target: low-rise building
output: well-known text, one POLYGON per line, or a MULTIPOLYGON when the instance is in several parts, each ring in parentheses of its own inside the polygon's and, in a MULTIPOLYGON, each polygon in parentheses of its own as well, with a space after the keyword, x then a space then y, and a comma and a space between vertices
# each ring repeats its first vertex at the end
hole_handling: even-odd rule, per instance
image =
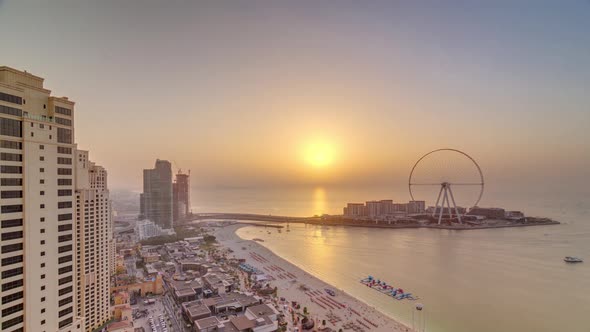
POLYGON ((183 314, 190 322, 194 324, 198 320, 208 317, 212 316, 212 313, 208 306, 204 304, 202 300, 198 300, 196 301, 186 302, 182 304, 182 310, 183 314))
POLYGON ((195 327, 195 331, 200 332, 210 332, 217 331, 217 332, 221 331, 225 331, 224 326, 224 325, 218 318, 213 316, 213 317, 202 318, 202 319, 196 321, 194 325, 195 327))
POLYGON ((177 303, 181 303, 185 302, 194 301, 200 297, 203 292, 203 283, 198 279, 187 281, 173 281, 171 284, 173 291, 173 296, 177 303))
POLYGON ((470 215, 479 216, 483 216, 490 219, 503 219, 506 217, 506 213, 504 209, 500 208, 484 208, 475 206, 466 214, 470 215))

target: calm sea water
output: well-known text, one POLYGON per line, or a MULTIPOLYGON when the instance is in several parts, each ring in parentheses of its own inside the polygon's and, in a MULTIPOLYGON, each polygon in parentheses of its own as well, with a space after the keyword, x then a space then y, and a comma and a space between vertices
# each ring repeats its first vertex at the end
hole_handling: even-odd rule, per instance
MULTIPOLYGON (((590 196, 577 194, 554 194, 513 192, 509 194, 488 195, 481 205, 488 206, 493 205, 525 210, 526 214, 553 217, 564 225, 535 227, 470 231, 452 231, 427 229, 389 230, 304 225, 290 224, 291 232, 268 231, 257 227, 246 227, 239 230, 238 235, 247 239, 257 237, 265 240, 264 244, 281 256, 339 288, 348 292, 382 311, 411 325, 414 302, 397 301, 361 285, 358 281, 368 275, 376 276, 421 297, 420 302, 425 305, 426 330, 438 332, 556 331, 590 331, 590 196), (566 254, 584 257, 587 262, 575 265, 565 264, 562 259, 566 254)), ((237 211, 291 215, 309 215, 323 212, 335 214, 346 200, 396 198, 395 193, 385 196, 380 192, 333 192, 324 188, 315 188, 305 194, 301 192, 248 193, 244 191, 225 193, 226 202, 237 211)), ((213 205, 204 208, 210 211, 233 210, 229 206, 213 205)))

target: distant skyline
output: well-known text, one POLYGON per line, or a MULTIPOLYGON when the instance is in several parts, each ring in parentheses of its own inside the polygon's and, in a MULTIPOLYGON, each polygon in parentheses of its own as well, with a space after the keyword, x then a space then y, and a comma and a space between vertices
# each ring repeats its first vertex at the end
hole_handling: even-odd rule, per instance
POLYGON ((141 190, 143 169, 152 167, 157 158, 171 161, 174 169, 190 170, 193 187, 346 186, 404 183, 414 161, 428 151, 446 146, 468 151, 481 165, 487 182, 502 186, 534 186, 548 190, 589 191, 590 167, 590 1, 490 1, 486 3, 463 1, 428 2, 418 1, 299 1, 295 2, 267 1, 232 2, 228 1, 49 1, 0 1, 0 63, 44 77, 47 89, 76 101, 76 139, 80 148, 93 150, 93 157, 109 170, 110 188, 141 190))

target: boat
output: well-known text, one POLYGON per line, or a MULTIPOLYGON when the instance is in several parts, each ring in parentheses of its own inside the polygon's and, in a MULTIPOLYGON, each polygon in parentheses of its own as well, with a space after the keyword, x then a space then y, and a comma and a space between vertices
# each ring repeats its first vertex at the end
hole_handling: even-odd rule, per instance
POLYGON ((369 277, 360 280, 361 283, 377 291, 393 298, 397 300, 416 300, 419 298, 411 294, 413 293, 406 292, 401 288, 397 288, 385 282, 375 278, 371 276, 367 276, 369 277))
POLYGON ((328 288, 325 289, 325 290, 327 294, 329 294, 331 296, 335 296, 335 292, 332 290, 328 288))
POLYGON ((566 256, 564 259, 565 262, 570 263, 580 263, 584 261, 581 258, 569 256, 566 256))

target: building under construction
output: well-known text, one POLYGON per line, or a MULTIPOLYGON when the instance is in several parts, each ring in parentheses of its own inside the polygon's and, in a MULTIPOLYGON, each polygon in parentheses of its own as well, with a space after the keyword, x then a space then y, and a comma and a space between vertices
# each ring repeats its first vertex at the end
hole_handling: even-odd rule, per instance
POLYGON ((190 169, 188 174, 183 174, 180 169, 175 178, 173 185, 173 221, 184 221, 190 213, 190 169))

